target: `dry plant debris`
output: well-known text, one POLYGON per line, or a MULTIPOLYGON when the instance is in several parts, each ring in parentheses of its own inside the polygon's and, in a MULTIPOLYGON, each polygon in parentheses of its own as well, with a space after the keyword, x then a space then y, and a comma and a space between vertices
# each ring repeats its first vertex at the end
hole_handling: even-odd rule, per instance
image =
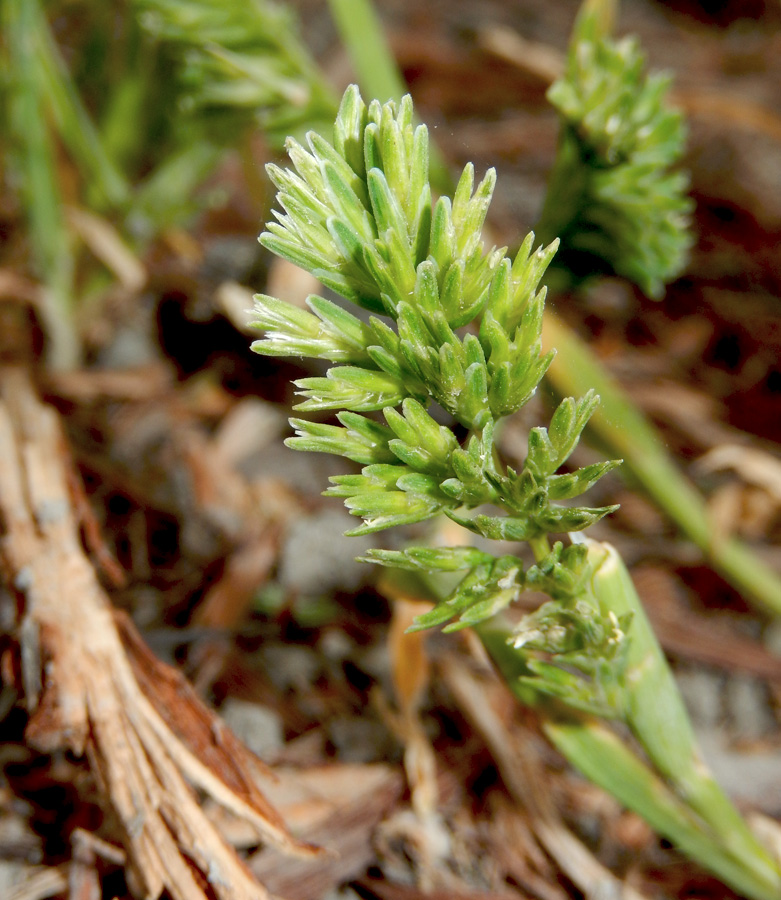
POLYGON ((259 763, 200 702, 180 674, 153 658, 127 619, 116 616, 83 549, 68 487, 69 458, 57 412, 39 400, 26 370, 7 366, 0 371, 0 517, 3 535, 0 556, 4 578, 14 588, 23 611, 20 631, 21 680, 30 717, 26 733, 28 743, 44 753, 66 748, 78 755, 86 754, 107 806, 115 816, 131 870, 141 895, 156 898, 166 889, 175 900, 202 900, 212 893, 222 900, 260 900, 270 895, 223 839, 203 811, 197 792, 205 794, 256 829, 258 841, 267 841, 287 852, 311 855, 315 848, 294 838, 255 784, 259 763))
POLYGON ((532 754, 524 753, 524 733, 518 729, 509 730, 491 705, 489 685, 481 682, 455 659, 450 658, 442 665, 442 674, 466 716, 485 740, 496 762, 509 793, 516 802, 527 810, 530 826, 538 842, 587 899, 615 895, 628 900, 644 900, 645 895, 620 881, 600 863, 588 849, 563 823, 545 789, 541 771, 532 754))

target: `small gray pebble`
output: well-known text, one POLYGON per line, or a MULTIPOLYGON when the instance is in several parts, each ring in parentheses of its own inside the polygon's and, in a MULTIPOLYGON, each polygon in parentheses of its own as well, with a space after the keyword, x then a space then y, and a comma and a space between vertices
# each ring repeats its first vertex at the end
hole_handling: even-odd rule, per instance
POLYGON ((695 726, 707 729, 717 727, 722 717, 723 675, 712 670, 698 667, 681 666, 676 671, 676 679, 688 711, 695 726))
POLYGON ((367 565, 356 561, 356 557, 366 552, 373 544, 368 537, 345 537, 343 532, 356 526, 356 520, 344 511, 337 509, 326 509, 298 520, 291 526, 282 550, 279 575, 280 581, 286 589, 305 595, 319 595, 339 589, 354 590, 369 576, 371 570, 367 565))
POLYGON ((727 681, 725 695, 729 725, 736 737, 746 740, 758 739, 772 732, 775 724, 765 686, 758 679, 745 675, 731 675, 727 681))
POLYGON ((314 683, 320 671, 321 666, 316 654, 309 647, 293 645, 269 644, 261 647, 260 652, 264 670, 276 689, 283 692, 291 688, 305 690, 314 683))
POLYGON ((223 705, 220 711, 224 721, 239 739, 254 753, 262 759, 269 760, 282 748, 284 743, 282 722, 280 716, 273 710, 259 704, 243 701, 230 697, 223 705))
POLYGON ((345 717, 336 719, 329 723, 328 729, 330 739, 336 749, 339 761, 345 763, 365 764, 385 758, 389 737, 387 730, 380 722, 362 717, 345 717))
POLYGON ((765 627, 762 639, 767 650, 777 656, 781 657, 781 619, 775 619, 765 627))

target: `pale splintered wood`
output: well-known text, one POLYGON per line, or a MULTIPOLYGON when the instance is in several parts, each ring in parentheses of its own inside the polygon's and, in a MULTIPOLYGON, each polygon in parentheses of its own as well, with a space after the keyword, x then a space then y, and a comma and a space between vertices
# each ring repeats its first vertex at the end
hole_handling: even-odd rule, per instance
POLYGON ((312 855, 315 848, 296 840, 254 783, 258 762, 199 700, 181 676, 154 658, 128 620, 117 617, 82 546, 68 479, 71 464, 58 413, 38 399, 26 370, 16 367, 0 368, 0 570, 23 611, 20 633, 23 681, 30 718, 26 736, 30 744, 46 752, 63 747, 86 756, 104 799, 119 825, 135 895, 157 899, 166 889, 175 900, 206 900, 207 883, 218 900, 266 900, 271 897, 205 815, 199 798, 206 795, 255 828, 259 839, 289 852, 312 855))

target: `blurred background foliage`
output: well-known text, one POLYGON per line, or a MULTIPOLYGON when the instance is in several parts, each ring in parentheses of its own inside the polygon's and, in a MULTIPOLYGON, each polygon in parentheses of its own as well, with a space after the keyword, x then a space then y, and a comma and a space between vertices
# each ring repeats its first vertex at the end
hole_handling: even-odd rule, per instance
POLYGON ((76 289, 78 245, 66 220, 69 207, 85 208, 101 214, 118 228, 121 238, 140 248, 164 228, 185 224, 209 200, 200 189, 227 148, 243 148, 250 133, 263 133, 270 148, 279 148, 288 134, 332 122, 336 107, 335 97, 297 34, 293 15, 287 9, 264 0, 217 2, 213 0, 139 0, 125 3, 61 2, 43 4, 37 0, 4 0, 2 7, 2 81, 0 85, 4 139, 3 194, 16 198, 29 230, 29 249, 33 271, 47 285, 55 365, 67 366, 79 357, 72 321, 76 294, 90 293, 83 283, 76 289))

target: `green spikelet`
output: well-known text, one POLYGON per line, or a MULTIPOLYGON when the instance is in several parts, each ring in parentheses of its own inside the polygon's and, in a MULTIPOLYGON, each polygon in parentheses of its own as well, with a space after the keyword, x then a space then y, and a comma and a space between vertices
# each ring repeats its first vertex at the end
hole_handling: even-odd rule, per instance
POLYGON ((686 194, 688 179, 684 172, 673 170, 684 150, 685 132, 682 115, 668 105, 669 77, 646 74, 644 56, 634 38, 611 39, 597 9, 585 5, 576 23, 563 77, 551 86, 547 97, 560 113, 562 124, 558 152, 540 225, 541 233, 559 235, 562 245, 560 263, 581 277, 601 273, 616 273, 634 282, 650 297, 659 298, 666 284, 683 271, 692 241, 690 223, 693 204, 686 194))

